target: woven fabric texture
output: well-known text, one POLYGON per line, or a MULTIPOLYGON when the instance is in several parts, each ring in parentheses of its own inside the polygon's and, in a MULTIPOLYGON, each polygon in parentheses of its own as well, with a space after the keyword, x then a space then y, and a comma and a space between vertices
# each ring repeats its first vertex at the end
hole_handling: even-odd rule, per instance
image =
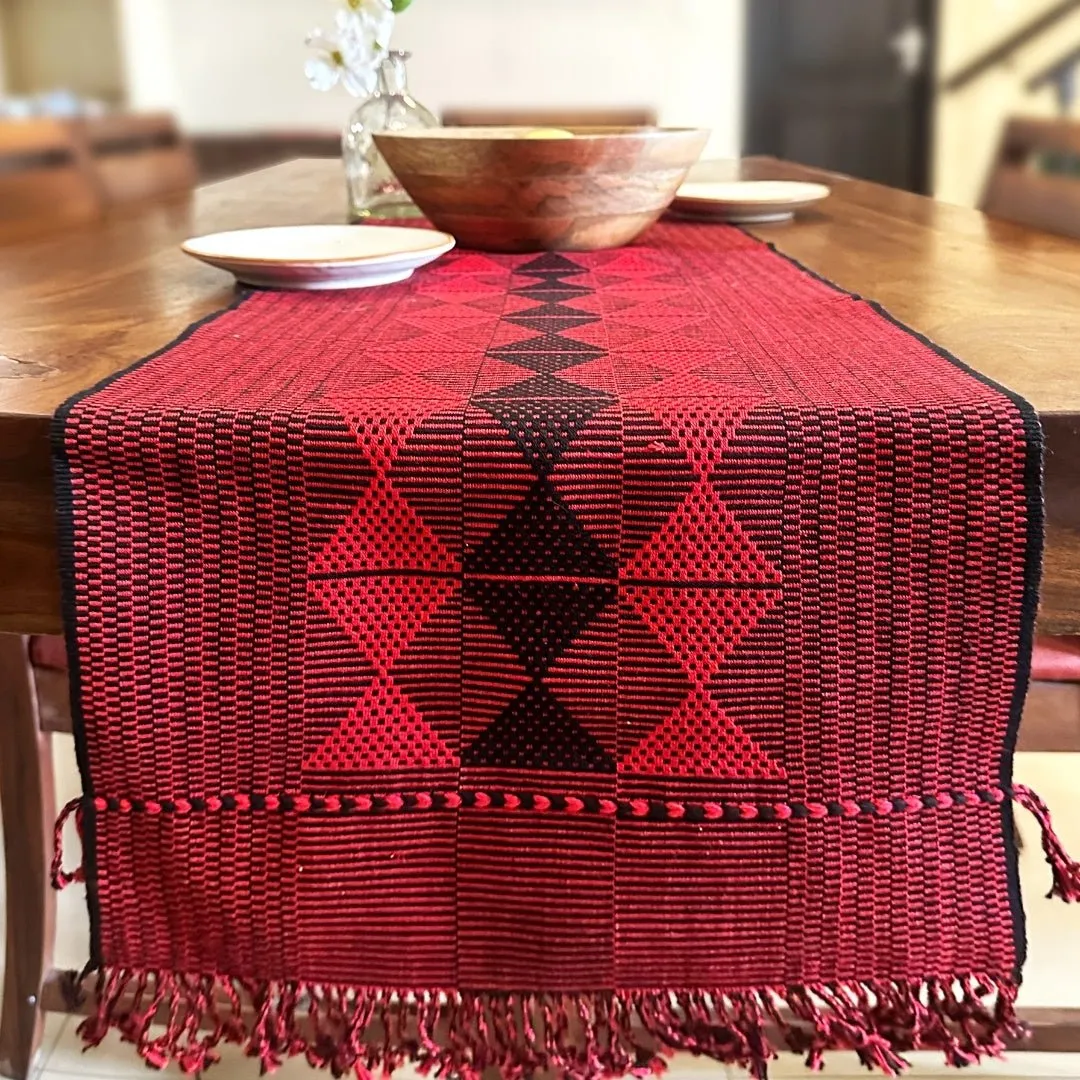
POLYGON ((117 1025, 151 1062, 203 1068, 220 1038, 244 1038, 267 1065, 298 1050, 340 1071, 421 1059, 462 1075, 494 1063, 508 1076, 550 1065, 589 1078, 653 1060, 629 1048, 629 1030, 763 1070, 770 1027, 811 1057, 847 1045, 887 1071, 909 1045, 941 1046, 956 1064, 996 1049, 1008 1027, 1025 946, 1011 829, 1011 747, 1027 677, 1039 552, 1039 433, 1030 409, 859 299, 838 291, 736 229, 665 223, 634 247, 602 253, 503 257, 457 252, 399 285, 358 294, 251 294, 165 351, 66 406, 57 419, 57 464, 84 796, 81 812, 100 1009, 83 1030, 92 1042, 117 1025), (359 1036, 380 1015, 392 1031, 372 1050, 359 1036), (158 1007, 171 1019, 166 1036, 147 1026, 158 1007))

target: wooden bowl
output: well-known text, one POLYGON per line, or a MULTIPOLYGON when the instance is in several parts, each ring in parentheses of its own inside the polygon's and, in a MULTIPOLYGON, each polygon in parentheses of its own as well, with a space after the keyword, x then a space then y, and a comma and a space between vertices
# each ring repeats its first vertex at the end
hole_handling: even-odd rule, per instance
POLYGON ((419 208, 437 228, 453 235, 462 245, 486 251, 593 250, 616 247, 631 242, 663 213, 708 141, 707 129, 570 128, 574 138, 549 139, 527 138, 528 128, 445 128, 426 131, 376 134, 374 139, 388 163, 419 208))

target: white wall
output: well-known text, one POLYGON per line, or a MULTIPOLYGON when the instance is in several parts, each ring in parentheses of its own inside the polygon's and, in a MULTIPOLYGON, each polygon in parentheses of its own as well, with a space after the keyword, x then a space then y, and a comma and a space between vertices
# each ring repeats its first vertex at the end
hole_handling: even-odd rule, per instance
POLYGON ((8 88, 17 93, 34 93, 63 88, 88 96, 113 101, 121 99, 124 90, 113 0, 1 0, 6 40, 8 88))
MULTIPOLYGON (((410 68, 414 94, 436 113, 450 105, 561 106, 652 106, 666 124, 700 124, 713 128, 712 154, 735 155, 740 139, 744 0, 418 0, 399 20, 394 45, 414 52, 410 68)), ((173 107, 187 129, 194 132, 340 128, 353 103, 343 91, 321 96, 308 87, 302 72, 305 33, 321 20, 328 25, 334 8, 328 0, 120 0, 131 102, 134 107, 173 107)))

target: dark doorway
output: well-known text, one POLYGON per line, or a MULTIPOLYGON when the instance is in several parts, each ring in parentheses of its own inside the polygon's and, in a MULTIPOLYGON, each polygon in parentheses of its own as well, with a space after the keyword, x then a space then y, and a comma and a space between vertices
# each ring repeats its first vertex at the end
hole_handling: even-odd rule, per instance
POLYGON ((928 191, 936 10, 936 0, 747 0, 748 38, 744 154, 767 154, 919 192, 928 191))

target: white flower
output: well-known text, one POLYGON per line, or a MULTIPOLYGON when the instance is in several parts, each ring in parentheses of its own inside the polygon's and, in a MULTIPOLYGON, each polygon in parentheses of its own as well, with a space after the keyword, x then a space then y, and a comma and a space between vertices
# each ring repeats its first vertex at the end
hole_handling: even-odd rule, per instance
POLYGON ((343 18, 355 17, 359 23, 364 35, 377 46, 378 50, 385 51, 388 47, 394 27, 395 17, 391 0, 346 0, 346 10, 338 13, 339 27, 343 18))
POLYGON ((307 44, 319 54, 306 62, 305 69, 310 84, 317 90, 328 91, 340 82, 354 97, 369 97, 378 85, 378 71, 386 52, 393 29, 394 15, 390 0, 345 0, 345 6, 337 11, 334 31, 331 35, 317 29, 308 36, 307 44))

